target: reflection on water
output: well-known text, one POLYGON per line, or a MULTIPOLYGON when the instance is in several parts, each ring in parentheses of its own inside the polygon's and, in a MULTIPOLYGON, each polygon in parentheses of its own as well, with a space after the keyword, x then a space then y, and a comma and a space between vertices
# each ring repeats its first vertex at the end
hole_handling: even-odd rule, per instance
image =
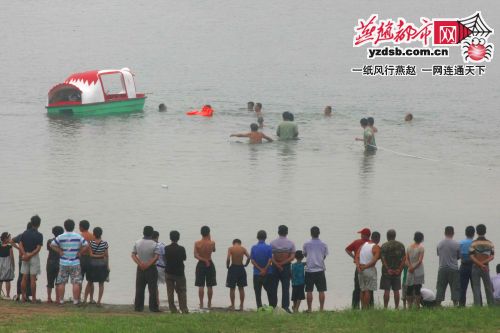
POLYGON ((74 117, 70 116, 51 116, 47 115, 46 118, 48 122, 51 133, 60 133, 63 135, 73 135, 80 130, 83 125, 81 118, 74 117))
POLYGON ((259 153, 259 149, 264 147, 259 147, 262 145, 267 143, 262 143, 264 144, 248 144, 249 148, 249 160, 250 166, 255 167, 259 164, 258 163, 259 159, 258 160, 259 153))
POLYGON ((277 140, 276 142, 278 155, 281 159, 282 162, 285 162, 284 166, 285 165, 290 162, 294 161, 296 158, 296 153, 297 147, 299 140, 295 140, 283 141, 277 140))
POLYGON ((375 173, 375 165, 376 151, 371 151, 365 150, 362 154, 360 161, 360 169, 359 173, 360 187, 364 189, 369 189, 373 180, 375 173))

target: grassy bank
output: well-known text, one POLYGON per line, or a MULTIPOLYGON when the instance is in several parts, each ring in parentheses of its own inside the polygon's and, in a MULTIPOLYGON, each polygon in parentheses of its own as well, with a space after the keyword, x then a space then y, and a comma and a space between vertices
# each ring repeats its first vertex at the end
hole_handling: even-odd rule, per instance
POLYGON ((24 305, 2 302, 0 306, 0 332, 154 332, 288 332, 292 333, 313 332, 420 332, 500 332, 500 308, 489 308, 443 309, 412 311, 392 311, 376 310, 364 312, 345 311, 291 315, 279 313, 258 313, 254 312, 236 313, 213 312, 184 315, 171 315, 167 313, 151 314, 146 311, 142 314, 136 314, 122 308, 77 308, 67 307, 61 308, 43 305, 24 305))

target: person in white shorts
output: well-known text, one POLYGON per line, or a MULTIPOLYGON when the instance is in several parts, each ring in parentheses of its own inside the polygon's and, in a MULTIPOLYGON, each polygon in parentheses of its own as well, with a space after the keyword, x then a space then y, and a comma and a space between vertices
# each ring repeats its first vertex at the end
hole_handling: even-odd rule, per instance
POLYGON ((156 265, 158 272, 158 294, 157 292, 158 300, 158 304, 160 304, 159 301, 159 285, 162 284, 166 284, 165 261, 164 263, 165 249, 166 244, 162 242, 159 242, 159 232, 154 230, 152 238, 157 244, 157 247, 159 251, 160 254, 158 259, 156 263, 156 265))
POLYGON ((27 290, 28 278, 29 276, 32 298, 32 302, 37 303, 36 292, 36 276, 41 273, 40 264, 39 252, 43 245, 43 235, 38 231, 41 221, 40 216, 36 215, 31 218, 31 228, 27 230, 21 235, 19 243, 19 249, 22 261, 20 272, 22 275, 21 289, 23 302, 27 302, 27 290))
POLYGON ((370 298, 371 300, 370 292, 377 290, 377 271, 375 266, 380 257, 380 248, 378 244, 380 240, 380 233, 374 231, 371 236, 371 241, 364 243, 359 249, 355 257, 355 260, 358 271, 358 275, 361 294, 361 299, 362 309, 368 309, 370 306, 370 298))

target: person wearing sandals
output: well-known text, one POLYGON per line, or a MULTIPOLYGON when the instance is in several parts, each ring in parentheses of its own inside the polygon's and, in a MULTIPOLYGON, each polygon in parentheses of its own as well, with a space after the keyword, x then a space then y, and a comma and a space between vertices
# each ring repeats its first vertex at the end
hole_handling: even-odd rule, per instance
POLYGON ((10 299, 11 282, 14 278, 15 268, 15 261, 13 252, 13 248, 11 242, 11 235, 7 232, 2 232, 0 240, 1 240, 0 249, 0 293, 3 292, 3 284, 5 281, 6 287, 6 292, 5 294, 8 299, 10 299))
POLYGON ((414 243, 407 248, 406 257, 406 264, 408 268, 407 278, 406 282, 407 286, 407 290, 406 292, 408 307, 410 310, 413 306, 419 308, 421 299, 421 289, 424 282, 424 267, 423 263, 424 253, 424 248, 422 244, 425 236, 420 232, 416 232, 414 236, 414 243))
MULTIPOLYGON (((101 239, 103 231, 100 227, 93 228, 93 234, 95 239, 90 241, 90 268, 87 277, 87 287, 85 291, 85 299, 93 288, 93 283, 99 283, 97 306, 100 306, 104 290, 104 283, 108 276, 109 272, 108 249, 109 247, 107 242, 101 239)), ((92 293, 90 296, 90 304, 95 304, 92 293)))

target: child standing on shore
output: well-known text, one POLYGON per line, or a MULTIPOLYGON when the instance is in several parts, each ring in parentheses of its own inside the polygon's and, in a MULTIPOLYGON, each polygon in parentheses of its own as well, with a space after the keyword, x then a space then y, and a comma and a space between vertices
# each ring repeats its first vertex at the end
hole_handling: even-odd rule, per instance
POLYGON ((302 261, 304 257, 303 252, 299 250, 295 252, 295 256, 296 262, 292 264, 292 296, 291 298, 293 302, 293 312, 297 313, 300 306, 301 300, 305 300, 304 284, 305 286, 305 265, 302 261))
POLYGON ((53 303, 52 296, 52 291, 55 287, 55 283, 57 276, 59 272, 59 265, 60 257, 59 252, 51 248, 52 241, 60 235, 64 233, 64 228, 60 226, 56 226, 51 229, 54 236, 55 237, 48 240, 46 246, 49 254, 48 254, 46 266, 47 286, 47 303, 53 303))
POLYGON ((2 285, 4 281, 6 285, 6 294, 7 299, 10 299, 11 282, 14 278, 15 272, 15 261, 13 251, 13 247, 11 243, 11 235, 7 232, 2 232, 0 240, 0 299, 2 298, 1 293, 3 293, 2 285))

